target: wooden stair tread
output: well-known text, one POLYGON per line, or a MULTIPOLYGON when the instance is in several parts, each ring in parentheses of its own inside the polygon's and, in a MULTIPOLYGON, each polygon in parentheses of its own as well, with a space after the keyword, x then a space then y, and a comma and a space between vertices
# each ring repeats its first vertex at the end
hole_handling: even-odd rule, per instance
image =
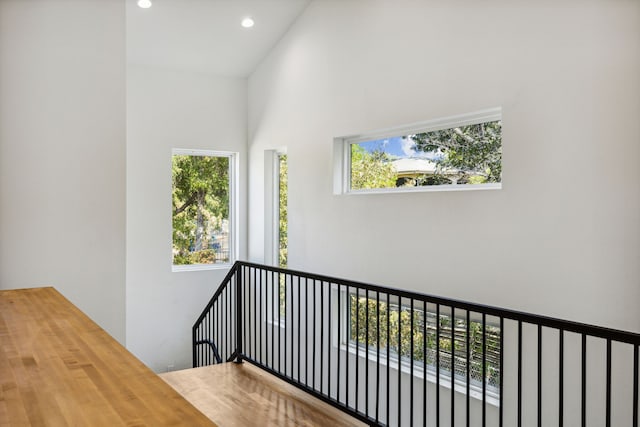
POLYGON ((209 418, 222 427, 285 426, 324 426, 341 427, 366 425, 333 407, 249 363, 226 363, 160 374, 162 378, 209 418))

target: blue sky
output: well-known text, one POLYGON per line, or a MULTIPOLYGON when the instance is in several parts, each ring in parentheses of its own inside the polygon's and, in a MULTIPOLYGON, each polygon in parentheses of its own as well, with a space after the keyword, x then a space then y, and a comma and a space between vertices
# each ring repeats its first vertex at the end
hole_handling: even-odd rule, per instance
POLYGON ((414 148, 414 143, 412 139, 408 137, 403 139, 400 135, 397 137, 393 137, 368 141, 357 144, 371 152, 375 150, 380 150, 387 153, 392 157, 405 158, 413 157, 428 158, 433 159, 438 157, 436 154, 431 152, 427 153, 420 151, 416 151, 414 148))

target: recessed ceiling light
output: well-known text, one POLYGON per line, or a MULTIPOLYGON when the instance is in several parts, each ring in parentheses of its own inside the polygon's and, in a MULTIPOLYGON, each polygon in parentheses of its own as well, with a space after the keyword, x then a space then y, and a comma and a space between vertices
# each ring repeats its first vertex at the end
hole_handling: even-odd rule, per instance
POLYGON ((254 21, 251 17, 245 17, 241 22, 242 27, 246 28, 250 28, 254 26, 255 22, 254 21))
POLYGON ((142 8, 146 9, 151 7, 152 5, 152 4, 151 0, 138 0, 137 5, 141 8, 142 8))

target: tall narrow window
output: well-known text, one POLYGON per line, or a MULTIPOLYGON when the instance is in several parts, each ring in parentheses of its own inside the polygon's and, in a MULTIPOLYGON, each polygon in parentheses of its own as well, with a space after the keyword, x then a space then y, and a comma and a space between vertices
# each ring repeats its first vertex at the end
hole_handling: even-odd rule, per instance
POLYGON ((287 267, 288 253, 287 248, 288 240, 287 236, 288 224, 287 210, 288 196, 288 179, 287 154, 279 154, 278 157, 278 238, 278 265, 281 267, 287 267))
POLYGON ((181 150, 175 149, 172 158, 172 222, 173 230, 172 247, 173 267, 174 271, 204 268, 212 266, 232 263, 234 246, 233 223, 235 154, 234 153, 198 150, 181 150))
MULTIPOLYGON (((278 227, 277 244, 277 248, 278 266, 282 268, 286 268, 288 259, 287 242, 287 228, 288 224, 287 209, 288 182, 287 155, 282 153, 277 153, 277 204, 278 208, 277 223, 278 227)), ((279 309, 280 315, 280 321, 286 316, 286 301, 287 297, 286 290, 286 277, 281 274, 279 283, 280 303, 279 309)))

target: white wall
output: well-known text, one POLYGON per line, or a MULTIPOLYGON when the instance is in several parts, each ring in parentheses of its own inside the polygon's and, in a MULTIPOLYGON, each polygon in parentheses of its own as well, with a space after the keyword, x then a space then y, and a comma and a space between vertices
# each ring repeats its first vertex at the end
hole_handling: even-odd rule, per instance
POLYGON ((640 315, 636 306, 640 298, 640 203, 638 159, 640 155, 640 3, 631 0, 547 1, 524 4, 499 0, 454 2, 381 0, 364 2, 314 1, 249 79, 249 209, 249 259, 262 261, 264 244, 263 150, 286 145, 289 161, 289 267, 620 328, 640 331, 640 315), (332 139, 336 137, 499 106, 503 107, 503 189, 498 191, 342 196, 332 195, 332 139))
POLYGON ((0 289, 45 286, 54 286, 119 341, 125 341, 125 35, 124 2, 96 0, 77 1, 1 0, 0 5, 0 289))
POLYGON ((246 195, 246 148, 247 110, 246 79, 217 77, 211 74, 164 70, 159 68, 129 64, 127 71, 127 266, 127 346, 133 353, 154 370, 164 372, 170 364, 176 369, 191 367, 191 327, 226 274, 228 269, 171 273, 171 148, 207 149, 240 152, 240 258, 246 258, 246 195))

